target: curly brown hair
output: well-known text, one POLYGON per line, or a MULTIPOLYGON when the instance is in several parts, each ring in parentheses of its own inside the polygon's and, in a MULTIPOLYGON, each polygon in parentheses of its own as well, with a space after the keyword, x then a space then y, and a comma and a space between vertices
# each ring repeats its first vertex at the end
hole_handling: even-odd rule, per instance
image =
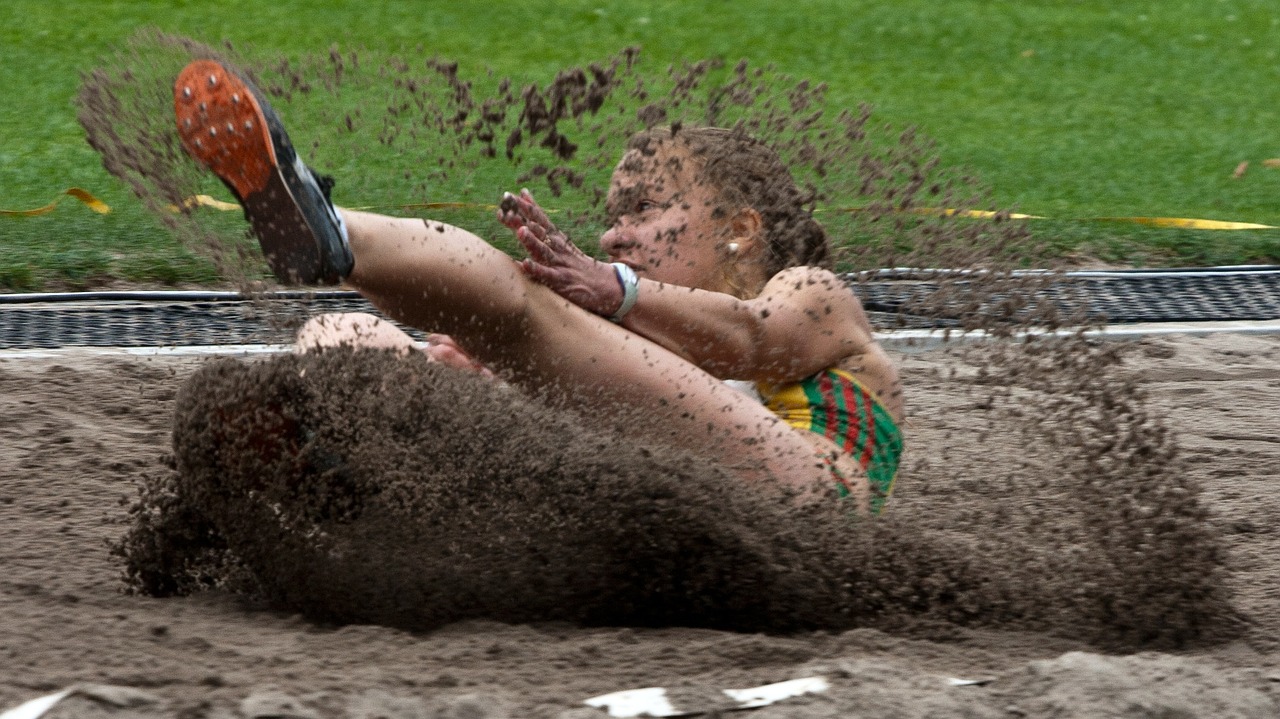
POLYGON ((679 142, 699 164, 704 176, 718 191, 725 204, 733 208, 751 207, 762 216, 768 250, 764 258, 765 277, 771 277, 786 268, 798 266, 830 267, 831 249, 826 231, 813 217, 811 198, 800 190, 778 153, 765 143, 740 130, 711 127, 656 127, 637 133, 630 138, 627 148, 649 154, 657 146, 673 141, 679 142))

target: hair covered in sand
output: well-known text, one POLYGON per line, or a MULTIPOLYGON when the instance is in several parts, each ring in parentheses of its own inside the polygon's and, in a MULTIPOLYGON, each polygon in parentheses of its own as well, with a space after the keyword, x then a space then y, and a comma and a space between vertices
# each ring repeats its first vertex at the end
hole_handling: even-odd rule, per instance
POLYGON ((763 255, 765 277, 771 277, 786 268, 798 266, 828 266, 831 252, 826 230, 812 217, 812 197, 801 191, 778 153, 766 143, 739 129, 673 126, 648 129, 632 135, 627 148, 648 155, 667 142, 674 142, 686 149, 699 166, 701 176, 713 186, 726 206, 724 210, 752 208, 761 214, 768 251, 763 255))

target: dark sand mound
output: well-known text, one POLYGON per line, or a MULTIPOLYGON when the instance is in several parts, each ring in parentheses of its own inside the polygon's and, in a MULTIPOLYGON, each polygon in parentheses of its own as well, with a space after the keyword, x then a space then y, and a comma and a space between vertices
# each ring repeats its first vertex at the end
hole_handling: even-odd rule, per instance
POLYGON ((219 583, 246 568, 258 589, 274 602, 317 618, 425 629, 472 616, 509 621, 568 620, 590 624, 679 625, 778 631, 849 625, 881 598, 860 597, 846 586, 861 531, 837 502, 799 503, 770 488, 750 487, 708 463, 664 447, 640 445, 506 387, 429 363, 421 356, 402 358, 390 353, 335 351, 321 355, 287 356, 252 365, 229 361, 212 363, 193 376, 178 397, 174 437, 176 473, 166 484, 174 505, 139 516, 153 519, 177 511, 185 528, 200 516, 234 559, 226 565, 202 566, 197 551, 183 581, 156 569, 173 555, 148 556, 157 524, 140 525, 126 550, 144 587, 153 593, 187 589, 194 578, 219 583))
POLYGON ((927 632, 938 623, 1031 628, 1087 637, 1110 646, 1165 646, 1230 637, 1237 618, 1220 583, 1221 549, 1192 483, 1175 460, 1164 429, 1148 417, 1132 387, 1112 378, 1102 350, 1083 344, 1045 344, 999 358, 988 348, 967 385, 983 418, 982 442, 954 443, 915 463, 901 480, 907 492, 929 496, 929 510, 896 510, 874 521, 855 521, 837 502, 803 502, 767 487, 749 487, 705 461, 663 447, 638 444, 592 420, 557 410, 510 388, 411 357, 345 350, 248 364, 229 360, 210 363, 190 378, 177 398, 174 435, 175 471, 151 483, 122 549, 137 587, 152 594, 185 593, 206 585, 238 588, 319 620, 424 629, 467 618, 638 626, 693 626, 771 632, 875 626, 927 632), (997 465, 979 458, 1003 442, 1019 460, 997 465), (1086 390, 1070 392, 1051 379, 1070 371, 1086 390), (1021 385, 992 380, 1000 367, 1016 367, 1021 385))
POLYGON ((273 601, 320 618, 424 628, 475 616, 511 621, 562 619, 580 622, 798 628, 819 622, 818 606, 836 577, 807 565, 804 550, 815 541, 804 533, 806 523, 845 521, 835 510, 810 509, 805 522, 708 465, 663 448, 637 446, 588 429, 569 414, 547 410, 514 390, 431 364, 421 355, 405 359, 387 353, 334 351, 320 356, 285 357, 252 366, 226 360, 197 372, 178 397, 174 441, 178 474, 174 485, 211 523, 273 601))

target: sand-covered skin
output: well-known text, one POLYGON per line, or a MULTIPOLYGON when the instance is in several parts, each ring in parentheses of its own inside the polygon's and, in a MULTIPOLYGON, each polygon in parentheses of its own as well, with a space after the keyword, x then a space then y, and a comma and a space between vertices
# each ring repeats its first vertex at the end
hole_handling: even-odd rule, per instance
MULTIPOLYGON (((938 712, 976 716, 1100 715, 1274 716, 1279 608, 1272 586, 1278 568, 1272 524, 1280 426, 1280 339, 1224 335, 1199 339, 1152 339, 1124 351, 1125 365, 1147 393, 1146 406, 1172 429, 1190 480, 1202 486, 1207 525, 1222 547, 1222 583, 1232 591, 1231 606, 1247 620, 1237 639, 1199 636, 1180 649, 1149 651, 1118 623, 1115 636, 1097 635, 1104 622, 1075 637, 1049 619, 1036 631, 1023 620, 954 623, 932 618, 851 629, 765 635, 707 629, 582 627, 568 622, 504 624, 478 618, 419 633, 378 626, 320 624, 221 589, 165 599, 123 594, 122 561, 109 550, 124 535, 140 477, 168 472, 159 457, 169 451, 175 396, 202 361, 175 359, 118 360, 71 353, 59 358, 0 362, 0 436, 0 543, 5 555, 0 597, 4 631, 0 638, 0 707, 81 682, 128 685, 152 694, 157 702, 120 710, 84 699, 72 699, 54 715, 233 716, 265 711, 271 686, 320 716, 550 716, 574 710, 585 697, 639 686, 742 687, 821 673, 834 685, 828 696, 759 711, 758 716, 927 715, 938 712), (994 678, 984 687, 947 687, 939 677, 994 678), (1108 643, 1119 657, 1099 656, 1108 643)), ((1060 469, 1018 445, 981 437, 994 411, 974 396, 984 386, 964 379, 969 362, 937 351, 902 357, 912 412, 907 468, 890 506, 895 516, 996 516, 1007 495, 946 483, 947 471, 921 469, 978 455, 996 469, 1039 461, 1045 477, 1060 469)), ((1046 606, 1078 606, 1047 595, 1046 606)), ((1044 559, 1072 566, 1069 555, 1044 559)), ((958 526, 960 536, 979 527, 958 526)))

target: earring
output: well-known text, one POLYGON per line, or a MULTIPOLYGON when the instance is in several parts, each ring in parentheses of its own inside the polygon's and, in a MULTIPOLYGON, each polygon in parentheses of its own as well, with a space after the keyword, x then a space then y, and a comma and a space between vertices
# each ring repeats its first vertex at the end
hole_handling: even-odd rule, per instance
POLYGON ((738 252, 739 248, 739 244, 736 242, 730 242, 727 246, 727 251, 732 254, 738 252))

